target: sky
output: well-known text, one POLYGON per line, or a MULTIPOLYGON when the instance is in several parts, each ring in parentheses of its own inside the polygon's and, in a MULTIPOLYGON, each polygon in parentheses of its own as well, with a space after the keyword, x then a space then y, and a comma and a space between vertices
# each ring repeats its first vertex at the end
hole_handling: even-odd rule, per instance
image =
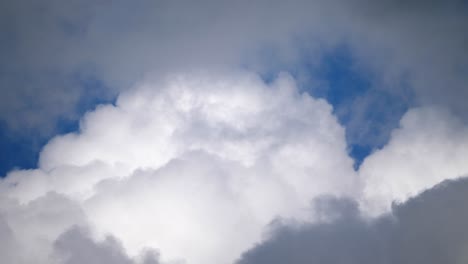
POLYGON ((8 264, 76 264, 80 263, 171 264, 358 263, 362 264, 419 263, 467 264, 468 118, 468 2, 461 0, 330 0, 254 1, 176 0, 99 1, 20 0, 0 2, 0 200, 0 262, 8 264))

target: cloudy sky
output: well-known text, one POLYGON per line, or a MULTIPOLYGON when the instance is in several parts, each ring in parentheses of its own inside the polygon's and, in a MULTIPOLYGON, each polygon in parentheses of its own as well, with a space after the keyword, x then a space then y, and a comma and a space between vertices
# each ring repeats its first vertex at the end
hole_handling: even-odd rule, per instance
POLYGON ((277 263, 308 264, 463 264, 468 263, 468 78, 468 2, 461 0, 301 0, 201 1, 178 0, 88 0, 0 1, 0 263, 13 264, 273 264, 277 263))

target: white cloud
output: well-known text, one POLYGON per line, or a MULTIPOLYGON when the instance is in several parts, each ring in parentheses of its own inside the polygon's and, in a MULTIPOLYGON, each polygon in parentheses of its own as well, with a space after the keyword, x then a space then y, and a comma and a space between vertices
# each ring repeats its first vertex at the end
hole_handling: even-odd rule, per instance
MULTIPOLYGON (((122 94, 114 105, 102 105, 82 118, 79 132, 56 137, 42 150, 38 169, 13 171, 0 183, 1 197, 0 211, 3 221, 0 227, 6 244, 18 245, 18 254, 9 253, 13 263, 47 263, 68 260, 56 257, 58 238, 68 237, 65 232, 74 226, 90 226, 93 231, 85 240, 88 250, 102 249, 103 258, 117 247, 104 241, 109 234, 121 242, 122 263, 133 263, 147 247, 160 250, 162 262, 179 261, 190 263, 229 263, 238 258, 242 252, 261 240, 264 227, 278 216, 311 221, 315 219, 308 209, 311 200, 322 195, 353 197, 360 200, 363 211, 372 215, 388 211, 393 200, 403 201, 445 179, 458 177, 468 172, 464 158, 468 156, 467 127, 450 113, 439 108, 423 108, 410 110, 401 121, 401 128, 394 131, 389 144, 366 159, 358 172, 353 171, 351 158, 347 154, 344 132, 326 102, 298 92, 291 77, 284 74, 268 86, 257 76, 243 72, 215 76, 201 73, 174 75, 164 81, 149 81, 122 94)), ((65 247, 72 261, 79 261, 75 251, 83 248, 65 247)))
POLYGON ((393 131, 390 141, 383 149, 377 151, 367 158, 362 165, 359 172, 363 182, 363 195, 364 203, 373 214, 388 211, 393 200, 402 202, 426 189, 431 187, 445 179, 451 179, 468 175, 468 165, 466 161, 468 157, 468 127, 459 119, 455 117, 449 112, 440 108, 416 108, 407 112, 400 122, 401 127, 393 131))
MULTIPOLYGON (((407 113, 387 146, 368 157, 357 174, 352 168, 352 160, 347 156, 344 129, 338 124, 328 103, 298 92, 292 79, 285 75, 269 86, 255 76, 244 74, 220 74, 218 70, 243 65, 261 72, 293 65, 298 62, 298 54, 305 51, 311 60, 341 41, 350 44, 357 62, 369 68, 401 97, 406 97, 406 86, 400 90, 403 76, 420 102, 437 102, 465 113, 466 75, 462 70, 466 62, 466 15, 455 1, 436 2, 409 1, 405 6, 385 1, 299 1, 285 4, 281 1, 228 2, 206 1, 197 6, 183 2, 140 1, 131 4, 115 1, 111 7, 100 1, 67 3, 51 0, 41 4, 18 1, 1 4, 0 28, 10 34, 0 52, 6 58, 1 66, 0 86, 5 87, 0 106, 0 119, 18 130, 40 126, 52 127, 48 120, 70 116, 84 91, 76 75, 95 77, 106 85, 124 89, 144 75, 153 74, 158 79, 171 73, 200 69, 209 70, 210 74, 173 75, 163 82, 151 80, 121 94, 116 105, 102 105, 82 118, 80 132, 56 137, 43 149, 37 169, 12 171, 0 183, 0 254, 10 263, 50 263, 57 246, 71 255, 62 262, 80 261, 75 254, 82 248, 63 242, 83 237, 72 226, 91 226, 93 238, 83 240, 90 250, 101 249, 104 260, 115 248, 124 263, 131 263, 144 247, 160 248, 163 259, 185 259, 190 263, 227 263, 261 237, 262 228, 276 216, 306 218, 310 200, 323 194, 358 197, 363 208, 374 214, 388 210, 393 200, 403 201, 445 179, 467 174, 468 127, 449 113, 435 108, 414 109, 407 113), (122 247, 102 239, 108 233, 122 241, 122 247), (266 59, 256 53, 270 47, 275 55, 266 59)), ((358 121, 353 132, 363 130, 358 121)))
MULTIPOLYGON (((292 79, 282 74, 272 85, 267 85, 254 75, 239 73, 215 77, 202 74, 175 75, 164 82, 146 83, 121 95, 115 105, 102 105, 82 119, 80 132, 56 137, 42 151, 38 170, 12 171, 0 186, 5 197, 21 204, 12 207, 19 208, 31 206, 42 200, 52 191, 71 198, 81 209, 87 222, 96 230, 97 238, 109 233, 119 238, 130 256, 135 256, 144 248, 150 247, 160 249, 163 260, 185 260, 189 263, 228 263, 237 258, 239 254, 261 238, 262 228, 277 216, 308 218, 307 210, 310 200, 318 195, 328 194, 353 196, 357 191, 356 175, 352 168, 352 160, 347 156, 344 130, 337 122, 326 102, 298 92, 292 79)), ((52 242, 73 223, 60 224, 53 217, 29 224, 39 229, 50 224, 62 232, 51 232, 44 240, 42 252, 49 252, 52 242)), ((7 221, 13 231, 23 228, 15 215, 3 208, 9 217, 7 221)), ((32 240, 42 238, 45 234, 27 231, 24 236, 32 240)), ((49 207, 47 203, 40 206, 42 211, 49 207)), ((47 254, 40 257, 47 263, 47 254)))
POLYGON ((86 225, 86 217, 79 204, 63 196, 56 193, 48 193, 26 204, 20 204, 15 200, 5 196, 0 196, 0 231, 2 236, 1 243, 2 250, 6 250, 6 254, 2 254, 2 263, 16 263, 21 264, 36 263, 41 264, 52 263, 48 258, 53 248, 53 241, 65 230, 74 225, 86 225), (3 259, 4 255, 7 259, 3 259))

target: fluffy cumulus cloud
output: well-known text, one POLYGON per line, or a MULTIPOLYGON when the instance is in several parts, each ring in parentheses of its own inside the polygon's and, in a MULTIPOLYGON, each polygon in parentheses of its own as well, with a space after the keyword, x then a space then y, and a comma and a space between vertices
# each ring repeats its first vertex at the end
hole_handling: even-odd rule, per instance
MULTIPOLYGON (((0 183, 1 194, 0 205, 2 244, 9 263, 156 263, 231 263, 246 250, 265 239, 265 227, 279 218, 310 223, 345 216, 350 225, 332 232, 339 237, 350 233, 349 240, 367 227, 359 220, 348 221, 347 214, 357 210, 354 203, 358 203, 362 215, 378 215, 389 212, 394 201, 402 202, 445 179, 458 177, 467 173, 468 169, 463 159, 467 156, 467 127, 450 113, 439 108, 413 109, 405 115, 386 146, 366 159, 358 171, 353 170, 353 162, 347 153, 344 128, 339 125, 329 104, 299 91, 290 75, 282 74, 272 84, 267 84, 254 74, 240 72, 213 76, 203 73, 180 74, 169 77, 164 81, 148 81, 121 95, 115 105, 102 105, 85 115, 80 124, 80 131, 55 137, 42 150, 38 169, 12 171, 0 183), (310 202, 324 196, 340 197, 357 201, 339 206, 332 214, 322 214, 327 205, 310 210, 310 202)), ((353 248, 353 254, 360 254, 373 240, 353 248)), ((315 242, 306 239, 303 246, 326 250, 315 242)), ((313 238, 328 235, 312 233, 313 238)))
POLYGON ((363 0, 341 1, 201 1, 196 5, 190 1, 109 1, 21 1, 0 2, 0 87, 0 129, 50 135, 59 119, 78 119, 78 113, 94 102, 107 101, 80 117, 78 131, 53 137, 41 150, 37 168, 12 170, 0 180, 0 262, 8 264, 37 264, 114 263, 138 264, 321 263, 467 263, 466 179, 454 180, 468 175, 467 72, 467 5, 462 1, 373 1, 363 0), (337 79, 355 81, 356 91, 333 93, 335 87, 328 87, 332 105, 318 97, 323 82, 320 78, 320 62, 339 47, 349 51, 354 74, 367 76, 337 79), (379 142, 358 168, 353 168, 352 144, 363 145, 379 142))
MULTIPOLYGON (((304 93, 299 93, 291 77, 282 74, 272 85, 267 85, 254 75, 241 73, 214 78, 203 74, 176 75, 161 83, 147 83, 119 97, 116 105, 102 105, 82 119, 80 132, 59 136, 50 141, 42 151, 38 170, 13 171, 1 182, 2 198, 13 205, 2 206, 2 213, 7 216, 6 222, 21 247, 36 253, 21 255, 48 262, 53 243, 63 244, 77 234, 73 232, 54 242, 61 233, 76 225, 91 225, 97 238, 110 234, 121 240, 123 248, 133 256, 146 248, 156 248, 161 251, 163 260, 185 260, 189 263, 228 263, 261 238, 262 228, 277 216, 308 218, 307 208, 310 200, 319 195, 354 196, 357 191, 357 176, 352 167, 352 159, 347 156, 343 129, 332 114, 332 109, 325 101, 315 99, 304 93), (32 222, 19 220, 32 217, 32 222), (36 241, 43 241, 38 249, 36 241), (152 89, 154 85, 159 85, 160 89, 152 89), (44 227, 50 225, 50 232, 44 227)), ((114 245, 103 244, 113 250, 114 245)))
POLYGON ((390 141, 383 149, 377 151, 365 160, 359 171, 363 184, 363 191, 364 203, 370 213, 375 214, 387 211, 393 201, 403 201, 436 184, 446 179, 451 179, 468 175, 468 164, 466 160, 468 156, 468 126, 448 111, 440 108, 418 108, 408 111, 400 122, 400 128, 393 131, 390 141))
MULTIPOLYGON (((12 171, 1 182, 1 226, 3 250, 10 263, 76 263, 84 261, 91 263, 149 263, 161 261, 171 263, 231 263, 243 252, 264 239, 265 227, 279 217, 310 223, 324 219, 321 208, 310 210, 310 202, 324 195, 356 200, 363 215, 377 215, 389 212, 393 202, 406 200, 443 180, 465 175, 468 169, 464 160, 468 143, 467 128, 461 120, 441 108, 423 108, 410 110, 401 120, 400 128, 395 130, 388 145, 367 158, 357 172, 353 168, 353 162, 347 153, 344 130, 338 123, 329 104, 299 91, 291 77, 283 73, 269 85, 255 75, 243 72, 212 76, 205 73, 178 74, 161 81, 148 81, 121 95, 115 105, 102 105, 82 118, 79 132, 55 137, 42 150, 38 169, 12 171)), ((333 236, 341 237, 349 232, 351 237, 368 228, 354 218, 355 224, 336 231, 333 236)), ((356 210, 344 204, 331 219, 356 210)), ((303 246, 325 250, 313 241, 305 240, 303 246)), ((365 248, 358 245, 352 252, 360 255, 365 248)))

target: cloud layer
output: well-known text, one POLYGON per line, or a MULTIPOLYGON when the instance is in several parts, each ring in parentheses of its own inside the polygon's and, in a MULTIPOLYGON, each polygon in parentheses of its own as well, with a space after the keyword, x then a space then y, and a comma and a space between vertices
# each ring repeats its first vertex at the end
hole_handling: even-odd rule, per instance
POLYGON ((139 0, 130 4, 126 1, 73 1, 66 4, 53 0, 38 3, 27 0, 2 2, 0 28, 4 32, 0 52, 4 59, 0 65, 0 82, 2 89, 1 120, 17 131, 49 129, 61 118, 75 119, 80 102, 90 96, 108 99, 139 81, 148 74, 163 76, 168 73, 202 68, 211 70, 244 66, 260 72, 295 69, 305 75, 311 75, 300 65, 304 63, 314 68, 324 52, 343 44, 350 47, 359 65, 369 69, 380 81, 374 84, 376 89, 386 89, 404 99, 415 96, 417 102, 436 103, 453 108, 463 115, 467 110, 463 98, 467 96, 466 75, 467 6, 460 0, 405 1, 405 3, 383 0, 377 2, 365 0, 341 1, 263 1, 220 1, 204 0, 195 5, 190 1, 156 1, 139 0), (89 80, 98 80, 102 85, 89 87, 89 80))

